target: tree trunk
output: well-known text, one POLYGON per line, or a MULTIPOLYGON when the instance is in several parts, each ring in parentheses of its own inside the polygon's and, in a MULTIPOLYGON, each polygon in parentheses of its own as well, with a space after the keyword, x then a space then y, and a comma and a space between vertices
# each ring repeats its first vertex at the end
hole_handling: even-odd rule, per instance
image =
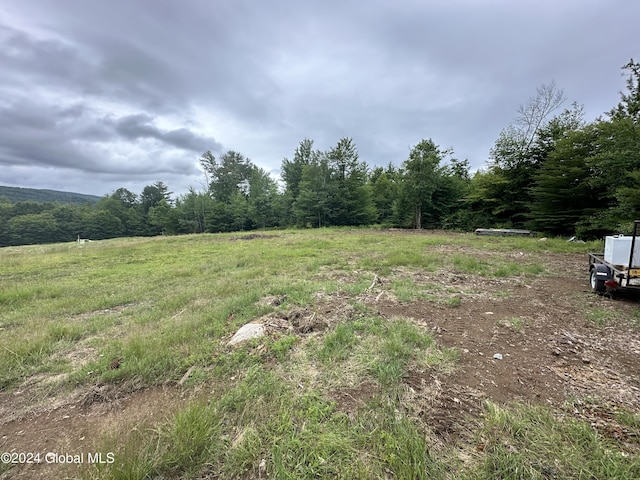
POLYGON ((415 223, 415 228, 417 229, 421 229, 421 207, 419 204, 416 206, 415 223))

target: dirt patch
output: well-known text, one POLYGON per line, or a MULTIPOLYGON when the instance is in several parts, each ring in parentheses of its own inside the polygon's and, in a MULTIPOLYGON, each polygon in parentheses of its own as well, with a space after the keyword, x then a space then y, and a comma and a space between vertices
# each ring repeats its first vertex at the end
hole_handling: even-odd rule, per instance
MULTIPOLYGON (((487 400, 501 404, 515 401, 550 406, 560 415, 570 414, 620 434, 626 430, 615 423, 616 408, 640 413, 640 365, 637 360, 640 349, 636 326, 627 319, 639 316, 640 305, 637 298, 612 299, 593 295, 589 289, 585 255, 545 254, 547 275, 495 278, 444 270, 425 272, 399 268, 386 278, 375 276, 365 292, 350 299, 341 294, 316 294, 316 306, 273 315, 270 320, 272 327, 299 334, 321 331, 352 317, 348 301, 355 299, 366 304, 385 318, 407 318, 431 331, 440 345, 458 350, 459 359, 453 372, 430 369, 410 368, 404 380, 404 404, 411 415, 422 420, 446 443, 468 434, 474 424, 481 419, 487 400), (401 303, 391 290, 392 280, 407 280, 434 293, 427 299, 401 303), (604 326, 588 320, 588 312, 594 309, 604 311, 607 318, 604 326), (592 398, 599 408, 569 408, 572 403, 585 398, 592 398), (453 296, 460 298, 460 303, 450 304, 442 300, 453 296)), ((341 411, 352 413, 366 404, 376 390, 369 383, 332 392, 332 397, 341 411)), ((522 252, 504 253, 474 251, 474 255, 480 257, 500 256, 526 261, 530 255, 522 252)), ((346 284, 358 280, 358 275, 343 274, 339 281, 346 284)), ((464 247, 441 246, 450 253, 464 247)))
MULTIPOLYGON (((469 417, 479 417, 486 400, 502 403, 514 401, 551 405, 561 412, 569 399, 590 397, 601 405, 619 406, 640 413, 640 365, 637 361, 640 344, 637 339, 637 329, 623 318, 630 318, 639 308, 637 300, 615 301, 589 294, 585 257, 576 255, 557 255, 552 259, 559 275, 514 279, 479 279, 471 275, 435 276, 431 280, 461 287, 461 305, 454 307, 428 301, 403 303, 383 301, 373 303, 384 317, 411 317, 414 322, 428 327, 442 346, 456 348, 461 354, 456 370, 450 375, 434 371, 411 371, 405 381, 408 393, 407 404, 443 437, 450 439, 466 430, 469 417), (585 312, 592 306, 613 313, 605 329, 586 319, 585 312), (482 295, 466 294, 465 283, 482 281, 482 295)), ((592 417, 576 409, 576 416, 593 421, 592 417)))
MULTIPOLYGON (((67 403, 73 403, 80 394, 78 390, 70 390, 64 386, 70 374, 66 372, 55 374, 37 373, 26 378, 23 382, 10 392, 6 392, 0 396, 0 425, 10 420, 15 420, 33 413, 54 408, 67 403)), ((98 337, 90 337, 73 345, 71 349, 59 352, 51 356, 53 361, 61 360, 70 365, 72 371, 76 371, 91 361, 97 359, 97 351, 90 343, 98 337)))
MULTIPOLYGON (((27 452, 39 452, 43 459, 47 452, 76 455, 100 452, 104 439, 121 431, 126 432, 133 428, 137 428, 169 418, 176 409, 188 402, 189 398, 181 388, 175 386, 154 388, 139 390, 133 383, 119 386, 113 385, 92 386, 83 392, 76 392, 72 397, 68 397, 65 402, 54 404, 50 408, 31 413, 25 417, 1 424, 0 451, 27 452)), ((0 479, 65 478, 78 475, 79 469, 87 466, 46 464, 43 460, 40 464, 18 465, 1 476, 0 479)), ((104 458, 108 452, 101 452, 104 458)))
POLYGON ((259 306, 263 306, 264 307, 268 306, 275 307, 280 306, 287 299, 286 295, 269 295, 262 298, 257 302, 259 306))
MULTIPOLYGON (((354 307, 343 299, 322 294, 316 295, 317 303, 310 307, 294 307, 290 309, 273 312, 253 321, 255 323, 262 323, 266 328, 268 333, 293 333, 305 335, 322 332, 334 324, 352 319, 355 313, 354 307)), ((261 305, 267 305, 276 306, 281 304, 286 297, 268 296, 257 302, 261 305)))
POLYGON ((370 382, 365 382, 357 386, 339 389, 330 393, 331 398, 336 402, 337 410, 348 414, 349 415, 353 415, 365 406, 367 402, 379 395, 381 391, 380 386, 370 382))
POLYGON ((328 326, 328 322, 314 312, 309 315, 307 311, 302 311, 298 310, 291 315, 291 313, 288 318, 294 329, 297 333, 305 334, 320 331, 324 331, 328 326))

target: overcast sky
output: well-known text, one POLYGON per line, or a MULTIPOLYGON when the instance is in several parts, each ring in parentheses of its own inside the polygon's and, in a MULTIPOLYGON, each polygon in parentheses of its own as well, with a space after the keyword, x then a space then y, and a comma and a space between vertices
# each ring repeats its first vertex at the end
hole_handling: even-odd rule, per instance
POLYGON ((473 169, 482 167, 500 131, 514 120, 517 108, 533 95, 537 86, 555 81, 570 100, 583 104, 589 121, 616 105, 625 84, 620 67, 632 58, 640 59, 637 25, 640 17, 640 2, 635 0, 50 0, 0 0, 0 184, 104 195, 122 186, 136 193, 159 179, 178 195, 192 186, 200 191, 204 179, 197 161, 206 149, 218 156, 229 149, 239 151, 259 166, 278 176, 283 157, 291 158, 301 139, 310 138, 320 150, 328 150, 343 136, 354 138, 360 157, 371 166, 401 163, 420 138, 431 138, 443 148, 453 148, 455 158, 468 159, 473 169))

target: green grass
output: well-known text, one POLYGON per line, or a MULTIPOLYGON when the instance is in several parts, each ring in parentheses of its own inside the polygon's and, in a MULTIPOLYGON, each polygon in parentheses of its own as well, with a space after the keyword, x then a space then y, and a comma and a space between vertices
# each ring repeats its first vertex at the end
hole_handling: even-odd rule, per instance
POLYGON ((378 354, 369 365, 370 371, 381 385, 388 388, 397 386, 405 373, 406 367, 410 360, 427 351, 433 345, 433 338, 421 331, 412 324, 404 320, 400 320, 387 325, 382 336, 378 354))
POLYGON ((612 318, 612 313, 607 309, 600 307, 595 307, 588 310, 586 316, 587 320, 591 322, 597 326, 602 327, 612 318))
POLYGON ((127 442, 118 444, 116 436, 105 440, 104 448, 113 450, 118 462, 86 471, 88 478, 131 479, 156 478, 199 478, 213 472, 220 478, 256 477, 260 472, 260 463, 264 465, 263 475, 272 478, 327 478, 358 479, 381 478, 391 474, 398 478, 437 479, 443 468, 429 453, 428 436, 408 417, 398 410, 398 406, 391 398, 384 396, 374 397, 351 417, 340 411, 338 405, 326 395, 310 389, 301 390, 285 382, 277 374, 257 365, 248 369, 242 379, 224 393, 212 392, 207 400, 194 403, 175 415, 171 421, 157 428, 150 427, 138 429, 127 442))
POLYGON ((454 254, 451 258, 451 265, 453 271, 461 273, 473 274, 485 277, 512 277, 522 275, 535 276, 545 272, 544 265, 538 261, 533 260, 513 261, 502 258, 490 258, 492 259, 478 258, 477 256, 464 254, 454 254))
POLYGON ((525 324, 525 322, 522 318, 518 317, 512 317, 507 319, 503 319, 498 322, 498 324, 512 329, 517 332, 520 332, 525 324))
POLYGON ((426 286, 419 285, 411 279, 401 278, 392 280, 389 287, 391 291, 395 294, 398 300, 402 302, 408 302, 416 300, 420 300, 430 298, 436 298, 433 294, 428 292, 426 286))
POLYGON ((465 473, 461 478, 470 479, 503 478, 514 479, 572 479, 576 478, 593 479, 621 479, 640 478, 640 456, 622 450, 611 441, 602 437, 588 423, 554 416, 548 408, 517 405, 504 408, 488 402, 484 426, 476 440, 483 446, 482 454, 478 456, 476 466, 465 473))
MULTIPOLYGON (((369 230, 327 229, 308 231, 279 231, 251 240, 237 240, 238 234, 122 239, 99 242, 0 249, 0 391, 8 399, 33 376, 63 374, 60 381, 30 395, 44 397, 101 384, 141 388, 176 384, 189 369, 193 373, 181 388, 193 395, 191 401, 179 400, 167 416, 138 423, 117 422, 98 439, 97 451, 116 453, 113 465, 87 466, 78 474, 91 479, 200 478, 396 478, 400 479, 491 478, 581 478, 632 478, 637 472, 637 455, 624 456, 625 446, 605 440, 589 425, 553 417, 551 409, 518 406, 490 406, 474 433, 486 448, 462 465, 433 436, 428 418, 415 418, 403 402, 408 374, 415 371, 446 375, 458 368, 459 351, 439 346, 427 329, 406 318, 384 318, 374 305, 361 299, 386 289, 402 302, 433 302, 441 309, 466 307, 465 292, 430 281, 444 271, 485 278, 519 279, 548 273, 538 254, 601 251, 601 244, 573 244, 560 239, 491 238, 468 235, 410 234, 369 230), (302 307, 319 312, 331 305, 335 306, 326 330, 303 335, 280 329, 263 338, 229 348, 227 341, 242 324, 259 317, 302 307), (284 298, 277 307, 259 301, 270 295, 284 298), (353 394, 360 402, 344 403, 353 394), (383 280, 370 288, 376 275, 383 280), (73 360, 82 351, 82 361, 73 360)), ((637 433, 639 422, 635 412, 618 412, 618 421, 637 433)), ((605 308, 592 310, 593 322, 609 322, 605 308)), ((507 325, 520 331, 524 321, 515 317, 507 325)))
POLYGON ((318 358, 324 362, 331 362, 345 360, 351 355, 353 346, 359 342, 356 332, 364 330, 361 322, 350 322, 337 325, 333 332, 331 332, 326 335, 322 346, 318 352, 318 358))
POLYGON ((447 305, 451 306, 452 307, 457 307, 461 305, 462 304, 462 300, 461 297, 456 295, 451 297, 446 300, 447 305))
POLYGON ((640 414, 630 412, 623 410, 617 412, 615 416, 617 421, 622 425, 630 429, 632 433, 636 438, 640 438, 640 414))
POLYGON ((589 323, 597 327, 601 328, 616 322, 620 322, 628 324, 636 329, 640 324, 640 316, 637 308, 621 309, 616 307, 612 300, 605 298, 601 298, 603 304, 597 305, 585 304, 585 317, 589 323))

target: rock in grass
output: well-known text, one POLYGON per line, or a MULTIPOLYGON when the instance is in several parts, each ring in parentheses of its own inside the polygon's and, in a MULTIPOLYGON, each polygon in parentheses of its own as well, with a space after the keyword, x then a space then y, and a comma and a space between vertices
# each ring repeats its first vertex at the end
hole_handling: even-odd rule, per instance
POLYGON ((233 345, 249 340, 256 338, 259 338, 265 335, 265 330, 264 325, 257 323, 249 323, 242 326, 234 335, 227 344, 229 345, 233 345))

